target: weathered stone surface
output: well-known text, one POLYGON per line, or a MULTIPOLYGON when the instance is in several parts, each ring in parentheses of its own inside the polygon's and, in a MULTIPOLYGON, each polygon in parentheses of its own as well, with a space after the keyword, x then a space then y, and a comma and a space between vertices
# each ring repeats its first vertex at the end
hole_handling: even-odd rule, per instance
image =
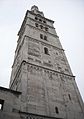
POLYGON ((15 56, 14 63, 13 63, 11 76, 10 83, 10 89, 3 90, 5 89, 4 88, 0 89, 0 95, 1 103, 3 99, 4 101, 3 110, 0 110, 0 119, 12 119, 10 118, 17 119, 39 119, 37 118, 44 119, 83 119, 84 117, 84 106, 75 81, 75 77, 73 75, 62 47, 58 36, 53 26, 53 21, 46 18, 44 16, 42 12, 38 11, 38 8, 35 6, 31 9, 35 11, 27 11, 26 15, 19 32, 19 34, 18 32, 19 38, 17 42, 17 47, 15 52, 15 56), (14 90, 16 91, 11 91, 11 89, 14 90), (46 35, 46 39, 44 38, 46 35))

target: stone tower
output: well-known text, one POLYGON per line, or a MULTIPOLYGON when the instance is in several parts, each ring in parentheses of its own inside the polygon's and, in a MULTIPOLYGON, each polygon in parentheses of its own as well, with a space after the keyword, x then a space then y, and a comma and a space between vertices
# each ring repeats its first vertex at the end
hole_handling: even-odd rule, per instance
MULTIPOLYGON (((13 90, 22 92, 20 98, 19 96, 20 104, 20 112, 24 112, 31 115, 31 119, 33 114, 33 119, 36 118, 36 114, 40 116, 37 118, 44 118, 48 119, 49 118, 51 119, 55 117, 57 119, 83 119, 84 113, 83 103, 76 84, 75 79, 75 78, 72 73, 66 57, 63 49, 58 36, 53 25, 54 21, 44 17, 44 16, 43 12, 39 11, 38 7, 34 5, 29 12, 29 9, 26 13, 24 20, 18 33, 19 39, 18 37, 17 46, 15 53, 14 63, 13 63, 11 76, 10 85, 10 89, 13 90)), ((23 119, 27 119, 30 117, 24 117, 23 115, 23 119)))

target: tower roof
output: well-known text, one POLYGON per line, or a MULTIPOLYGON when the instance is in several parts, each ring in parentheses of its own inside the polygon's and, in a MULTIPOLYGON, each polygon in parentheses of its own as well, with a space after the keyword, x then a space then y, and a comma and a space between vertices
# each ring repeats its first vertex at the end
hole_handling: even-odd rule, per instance
POLYGON ((35 5, 34 4, 31 8, 31 10, 32 12, 41 16, 44 17, 44 15, 42 11, 39 11, 38 7, 35 5))
POLYGON ((39 10, 37 6, 35 5, 34 4, 31 8, 31 12, 33 10, 39 10))

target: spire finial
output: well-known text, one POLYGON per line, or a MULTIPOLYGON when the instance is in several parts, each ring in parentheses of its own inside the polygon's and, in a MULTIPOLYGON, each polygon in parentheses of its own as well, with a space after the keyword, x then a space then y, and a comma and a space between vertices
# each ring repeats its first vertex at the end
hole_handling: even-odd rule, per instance
POLYGON ((34 4, 31 8, 31 11, 35 10, 38 11, 39 10, 37 6, 35 5, 34 4))
POLYGON ((31 10, 32 12, 41 16, 44 17, 44 16, 43 12, 39 11, 38 7, 35 5, 34 4, 31 8, 31 10))

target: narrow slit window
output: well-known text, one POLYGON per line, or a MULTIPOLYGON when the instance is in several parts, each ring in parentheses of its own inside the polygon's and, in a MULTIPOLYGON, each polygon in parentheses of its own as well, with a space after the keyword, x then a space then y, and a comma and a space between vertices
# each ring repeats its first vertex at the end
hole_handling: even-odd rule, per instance
POLYGON ((58 107, 55 107, 55 111, 58 115, 59 113, 58 107))
POLYGON ((44 47, 44 53, 48 55, 49 55, 48 48, 44 47))
POLYGON ((68 94, 69 100, 71 100, 71 96, 72 95, 68 94))
POLYGON ((43 34, 40 34, 40 38, 43 39, 43 34))

